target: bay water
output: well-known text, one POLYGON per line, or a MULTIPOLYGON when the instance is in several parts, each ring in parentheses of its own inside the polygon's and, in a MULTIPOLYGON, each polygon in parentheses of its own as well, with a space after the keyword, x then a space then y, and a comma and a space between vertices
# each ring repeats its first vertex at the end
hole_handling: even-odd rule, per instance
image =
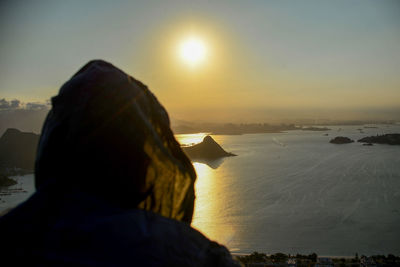
MULTIPOLYGON (((367 136, 388 133, 400 133, 400 125, 379 125, 378 128, 365 128, 357 126, 332 126, 330 131, 323 132, 313 131, 290 131, 283 133, 251 134, 243 135, 218 135, 212 136, 224 149, 238 155, 217 161, 193 163, 198 175, 196 183, 196 199, 194 219, 192 225, 209 237, 225 245, 234 253, 250 253, 254 251, 269 253, 315 253, 328 256, 354 256, 355 253, 369 255, 394 253, 400 255, 400 146, 382 145, 364 146, 357 142, 339 145, 329 143, 329 140, 337 136, 346 136, 354 140, 367 136)), ((201 139, 205 134, 196 135, 177 135, 178 140, 188 143, 201 139)))
MULTIPOLYGON (((238 155, 214 161, 193 162, 197 173, 195 213, 192 225, 208 237, 228 247, 232 253, 245 254, 255 251, 267 253, 315 253, 328 256, 350 256, 356 253, 368 255, 377 254, 400 254, 400 146, 382 145, 364 146, 357 142, 339 145, 330 144, 329 140, 337 136, 346 136, 354 140, 367 136, 388 133, 400 133, 400 125, 377 125, 376 128, 364 128, 360 126, 332 126, 330 131, 323 132, 313 131, 290 131, 282 133, 249 134, 243 135, 216 135, 212 136, 224 149, 238 155)), ((18 193, 7 194, 7 189, 0 199, 0 213, 27 199, 34 191, 33 175, 15 177, 19 184, 8 188, 18 193)), ((206 134, 175 135, 182 145, 200 142, 206 134)))

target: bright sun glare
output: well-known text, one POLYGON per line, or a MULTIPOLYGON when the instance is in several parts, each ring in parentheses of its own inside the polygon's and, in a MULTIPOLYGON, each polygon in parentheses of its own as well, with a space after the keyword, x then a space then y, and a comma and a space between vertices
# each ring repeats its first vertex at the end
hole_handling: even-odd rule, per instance
POLYGON ((189 38, 184 40, 181 44, 179 48, 180 57, 181 57, 184 62, 192 66, 196 65, 204 60, 206 56, 206 47, 204 43, 200 38, 195 37, 191 37, 189 38))

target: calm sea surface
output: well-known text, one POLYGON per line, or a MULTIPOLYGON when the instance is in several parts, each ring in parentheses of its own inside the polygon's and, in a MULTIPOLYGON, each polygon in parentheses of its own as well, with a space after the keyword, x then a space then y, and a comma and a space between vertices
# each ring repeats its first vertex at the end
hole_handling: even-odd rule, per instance
MULTIPOLYGON (((379 133, 400 133, 400 125, 383 126, 379 124, 378 128, 364 128, 360 126, 334 126, 327 132, 314 132, 292 131, 276 134, 252 134, 235 136, 217 135, 212 137, 226 150, 239 156, 211 162, 194 162, 198 177, 196 183, 196 201, 193 225, 207 236, 225 245, 234 253, 250 253, 254 251, 270 253, 280 252, 289 253, 308 253, 315 252, 320 255, 329 255, 342 256, 358 254, 400 254, 400 146, 379 145, 363 146, 359 143, 336 145, 330 144, 329 140, 336 136, 345 136, 355 139, 379 133), (358 128, 363 128, 364 133, 359 132, 358 128)), ((17 177, 20 183, 12 188, 23 188, 29 192, 0 196, 0 212, 23 201, 34 191, 32 175, 17 177)), ((178 140, 183 144, 199 143, 205 134, 196 135, 177 135, 178 140)))
MULTIPOLYGON (((217 162, 205 163, 194 163, 198 176, 196 184, 196 201, 193 225, 210 238, 226 245, 232 252, 239 253, 263 252, 308 253, 315 252, 320 255, 353 255, 357 252, 361 254, 400 254, 400 146, 381 145, 363 146, 359 143, 336 145, 328 143, 331 138, 342 135, 355 139, 379 133, 400 133, 400 126, 381 126, 374 128, 363 129, 364 133, 360 133, 357 126, 330 127, 332 131, 318 132, 290 131, 286 133, 272 134, 255 134, 235 136, 212 136, 226 150, 239 155, 217 162)), ((178 135, 178 139, 182 142, 191 143, 189 135, 178 135)), ((198 140, 199 136, 191 135, 198 140)))

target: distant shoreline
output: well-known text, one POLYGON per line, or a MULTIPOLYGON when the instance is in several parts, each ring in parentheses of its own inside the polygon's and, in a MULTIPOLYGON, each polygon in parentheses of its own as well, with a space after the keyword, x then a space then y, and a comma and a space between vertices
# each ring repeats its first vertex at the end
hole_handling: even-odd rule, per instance
POLYGON ((279 124, 259 123, 246 123, 248 124, 240 123, 235 124, 233 123, 182 123, 173 127, 174 134, 185 134, 208 133, 212 135, 241 135, 246 134, 269 133, 283 133, 287 131, 299 130, 306 131, 327 131, 332 130, 327 126, 364 126, 365 129, 374 128, 379 128, 377 125, 387 126, 392 125, 396 125, 396 122, 392 121, 373 122, 367 121, 345 121, 341 122, 309 123, 283 123, 279 124))

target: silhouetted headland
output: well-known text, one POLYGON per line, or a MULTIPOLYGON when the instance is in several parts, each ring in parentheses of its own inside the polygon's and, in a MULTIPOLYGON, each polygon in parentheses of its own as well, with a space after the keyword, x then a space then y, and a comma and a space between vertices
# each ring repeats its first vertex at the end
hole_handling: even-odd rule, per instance
POLYGON ((0 139, 0 170, 4 173, 8 175, 14 175, 22 173, 33 172, 36 153, 37 148, 40 136, 36 134, 32 133, 22 132, 16 129, 10 128, 5 131, 5 132, 0 139))
POLYGON ((337 136, 339 137, 335 137, 335 138, 330 140, 330 143, 337 144, 345 144, 354 142, 355 141, 347 137, 337 136))
POLYGON ((365 137, 361 139, 358 140, 358 142, 367 143, 385 144, 394 145, 400 145, 400 134, 383 134, 385 135, 380 135, 365 137))
POLYGON ((184 152, 192 159, 207 159, 211 160, 220 158, 225 157, 236 156, 235 154, 227 152, 210 136, 206 136, 201 143, 191 146, 187 147, 183 147, 184 152))

